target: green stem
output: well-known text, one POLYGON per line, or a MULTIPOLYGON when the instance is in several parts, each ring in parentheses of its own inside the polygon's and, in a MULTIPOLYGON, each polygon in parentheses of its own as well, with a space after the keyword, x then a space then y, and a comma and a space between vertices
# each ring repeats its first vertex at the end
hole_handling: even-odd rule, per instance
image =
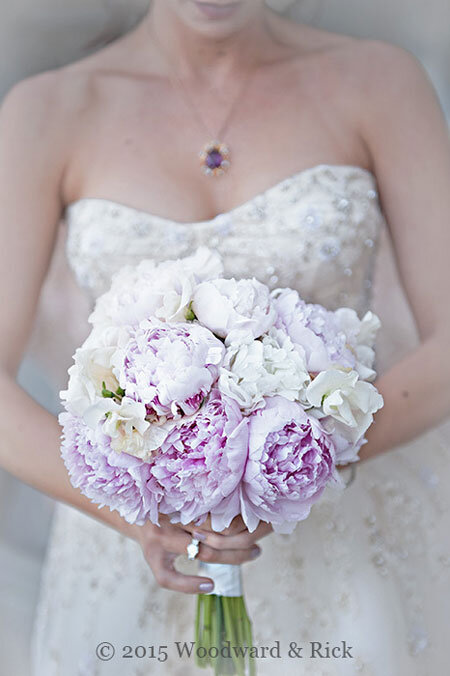
MULTIPOLYGON (((204 628, 205 624, 205 603, 206 597, 202 594, 198 595, 197 608, 197 615, 196 619, 197 623, 196 632, 196 648, 203 647, 205 640, 205 632, 204 628)), ((205 668, 208 666, 208 660, 199 656, 196 651, 196 663, 198 667, 205 668)))
POLYGON ((237 644, 237 638, 235 628, 235 618, 232 611, 232 598, 228 597, 223 597, 222 600, 224 610, 225 624, 227 639, 230 640, 232 658, 234 662, 238 675, 239 676, 245 676, 245 671, 240 657, 233 649, 237 644))
POLYGON ((198 595, 195 630, 196 648, 196 666, 203 668, 213 666, 215 676, 235 675, 242 676, 256 676, 256 664, 254 659, 249 657, 252 646, 252 628, 243 597, 225 597, 207 594, 198 595), (229 640, 231 652, 231 658, 223 656, 221 650, 229 640), (212 647, 216 648, 218 652, 217 657, 210 657, 209 652, 212 647), (200 647, 205 653, 204 658, 197 655, 200 647), (243 654, 239 652, 239 648, 247 651, 243 654))
POLYGON ((237 631, 239 644, 245 647, 247 644, 244 624, 243 607, 243 601, 242 597, 236 598, 236 609, 237 627, 237 631))
POLYGON ((206 637, 205 646, 208 653, 206 657, 206 663, 211 665, 211 660, 209 656, 209 651, 212 645, 213 639, 212 631, 213 611, 213 604, 214 600, 212 595, 206 595, 207 604, 205 610, 205 626, 206 632, 205 639, 206 637))
MULTIPOLYGON (((196 649, 200 644, 200 629, 201 607, 202 601, 201 596, 203 595, 198 595, 197 600, 196 608, 195 629, 195 643, 196 649)), ((199 658, 196 652, 196 665, 201 666, 199 663, 199 658)))
MULTIPOLYGON (((246 609, 244 598, 242 596, 242 601, 244 612, 244 622, 246 638, 246 641, 249 646, 249 651, 253 646, 252 627, 251 622, 246 609)), ((249 657, 249 676, 256 676, 256 663, 254 659, 249 657)))

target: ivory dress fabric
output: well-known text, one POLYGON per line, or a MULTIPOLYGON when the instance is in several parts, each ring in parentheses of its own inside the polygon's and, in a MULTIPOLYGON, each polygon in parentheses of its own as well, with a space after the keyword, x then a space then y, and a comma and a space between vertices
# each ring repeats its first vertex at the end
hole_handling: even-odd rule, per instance
MULTIPOLYGON (((272 534, 261 541, 262 556, 243 567, 244 590, 253 624, 255 645, 275 648, 256 661, 259 676, 278 673, 313 676, 425 676, 442 672, 446 657, 445 633, 450 625, 450 556, 448 543, 450 463, 448 449, 437 434, 431 434, 357 467, 356 480, 342 493, 330 489, 291 536, 272 534), (326 646, 342 648, 327 658, 326 646)), ((199 244, 218 249, 224 260, 226 276, 258 278, 272 287, 294 286, 307 301, 320 303, 331 309, 346 305, 363 314, 372 304, 372 275, 381 228, 387 225, 380 207, 375 175, 357 166, 320 164, 292 175, 241 205, 208 221, 179 223, 107 199, 83 198, 66 207, 67 257, 78 283, 93 300, 108 287, 114 271, 148 257, 161 260, 189 255, 199 244)), ((193 658, 179 658, 176 643, 193 642, 195 598, 159 588, 137 544, 91 518, 63 505, 57 507, 44 573, 33 642, 34 676, 142 676, 153 673, 181 676, 206 672, 196 669, 193 658), (110 661, 101 661, 95 654, 96 645, 108 641, 117 651, 110 661), (124 657, 128 647, 145 646, 146 657, 124 657), (156 657, 160 646, 167 646, 167 662, 151 658, 153 645, 156 657)), ((189 570, 197 564, 180 559, 180 569, 189 570)))

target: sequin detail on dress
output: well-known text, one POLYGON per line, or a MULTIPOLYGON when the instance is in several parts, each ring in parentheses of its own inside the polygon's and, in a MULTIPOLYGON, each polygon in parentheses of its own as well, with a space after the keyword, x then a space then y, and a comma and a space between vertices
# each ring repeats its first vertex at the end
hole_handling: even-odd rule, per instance
POLYGON ((185 256, 201 244, 216 248, 224 258, 227 276, 241 277, 254 275, 271 287, 290 286, 299 290, 306 299, 332 307, 346 304, 361 312, 368 306, 372 263, 378 231, 383 218, 379 208, 375 180, 369 171, 356 167, 319 165, 288 178, 240 206, 211 220, 193 223, 179 223, 104 199, 83 198, 68 206, 66 217, 69 229, 67 250, 70 263, 80 285, 94 297, 107 289, 113 271, 126 264, 133 264, 146 256, 160 260, 185 256))

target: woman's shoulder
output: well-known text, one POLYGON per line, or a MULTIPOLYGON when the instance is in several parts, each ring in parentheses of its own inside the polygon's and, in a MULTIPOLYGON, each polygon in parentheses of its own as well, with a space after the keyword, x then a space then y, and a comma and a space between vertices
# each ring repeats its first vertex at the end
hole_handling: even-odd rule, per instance
POLYGON ((92 87, 92 75, 72 67, 63 66, 45 70, 28 76, 11 85, 4 95, 2 102, 2 109, 28 109, 31 115, 36 119, 43 117, 54 120, 61 111, 72 111, 77 114, 82 106, 90 87, 92 87))
POLYGON ((64 136, 64 125, 58 124, 58 120, 65 122, 66 131, 71 117, 76 115, 80 99, 79 91, 85 85, 79 79, 77 85, 73 80, 70 84, 59 68, 28 76, 11 85, 4 95, 0 107, 0 125, 7 125, 9 121, 14 121, 14 129, 19 130, 27 130, 28 136, 37 142, 50 137, 52 141, 56 141, 58 136, 64 136))
POLYGON ((378 124, 378 112, 387 111, 394 116, 406 106, 411 105, 418 105, 438 96, 424 66, 414 54, 405 47, 374 38, 366 39, 344 36, 343 40, 339 40, 328 52, 330 69, 335 76, 334 80, 342 95, 350 97, 354 104, 354 108, 362 119, 365 114, 369 124, 378 124))
POLYGON ((304 75, 305 57, 309 62, 311 76, 327 95, 332 97, 337 109, 343 104, 345 111, 352 110, 359 116, 363 115, 365 110, 378 105, 391 108, 394 115, 399 96, 405 97, 409 89, 423 92, 423 96, 429 96, 430 82, 424 67, 415 55, 405 47, 374 38, 360 38, 300 24, 287 27, 290 32, 290 39, 296 41, 297 56, 295 60, 299 68, 299 82, 304 75))
POLYGON ((81 62, 52 68, 26 77, 14 83, 8 88, 1 101, 0 108, 0 140, 3 133, 28 139, 27 153, 40 152, 50 153, 57 164, 60 159, 62 164, 71 152, 71 139, 76 137, 84 120, 89 118, 93 103, 97 98, 99 70, 93 65, 80 67, 81 62))
POLYGON ((306 58, 312 59, 316 58, 327 62, 330 69, 340 73, 342 77, 356 82, 360 79, 366 81, 382 74, 385 79, 400 77, 402 72, 421 69, 421 64, 411 51, 402 46, 384 41, 376 38, 363 38, 314 27, 306 24, 289 21, 284 21, 282 25, 284 29, 286 38, 295 49, 299 60, 306 58))
POLYGON ((124 45, 127 35, 118 38, 113 42, 94 51, 80 56, 75 60, 66 64, 56 66, 26 77, 12 85, 4 96, 4 103, 11 101, 19 103, 25 103, 30 100, 44 108, 53 107, 58 110, 64 109, 78 111, 86 105, 86 101, 94 94, 100 83, 104 78, 120 75, 120 65, 124 63, 123 55, 124 45))
POLYGON ((120 74, 106 49, 100 49, 98 53, 90 54, 68 64, 47 69, 38 73, 30 75, 12 84, 5 94, 1 103, 0 115, 20 113, 24 117, 29 117, 31 123, 37 127, 43 124, 51 128, 56 137, 59 129, 63 133, 69 129, 72 121, 75 128, 100 98, 100 92, 104 91, 105 77, 109 80, 120 74))

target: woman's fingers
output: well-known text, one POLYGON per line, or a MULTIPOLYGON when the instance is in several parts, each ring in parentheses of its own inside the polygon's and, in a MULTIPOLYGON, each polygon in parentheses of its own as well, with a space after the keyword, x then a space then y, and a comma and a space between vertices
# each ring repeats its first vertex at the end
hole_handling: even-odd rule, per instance
POLYGON ((161 545, 168 551, 175 554, 187 554, 187 548, 193 537, 193 535, 181 528, 171 524, 170 526, 166 526, 161 534, 160 541, 161 545))
POLYGON ((175 569, 174 563, 178 553, 186 553, 186 546, 191 539, 191 535, 172 525, 168 519, 162 518, 159 527, 149 523, 141 527, 138 540, 141 546, 144 556, 152 571, 158 584, 164 588, 185 593, 194 594, 211 592, 214 587, 213 581, 206 577, 184 575, 175 569))
POLYGON ((165 588, 190 594, 207 593, 213 591, 214 585, 212 580, 206 577, 184 574, 177 571, 174 564, 178 555, 186 555, 188 546, 194 536, 199 542, 199 550, 196 558, 205 562, 231 564, 237 565, 257 558, 262 550, 254 543, 272 531, 270 524, 262 522, 253 533, 249 533, 241 517, 236 517, 227 529, 219 533, 209 530, 211 524, 209 519, 200 527, 190 524, 186 526, 171 523, 169 517, 162 515, 159 526, 148 523, 140 529, 138 538, 145 557, 159 585, 165 588))
POLYGON ((203 544, 200 547, 198 556, 196 558, 205 562, 231 564, 238 565, 253 560, 259 556, 262 550, 256 545, 250 548, 240 549, 215 549, 203 544))
MULTIPOLYGON (((226 535, 234 535, 247 530, 246 526, 241 516, 239 515, 234 518, 229 527, 221 531, 221 534, 226 535)), ((209 515, 206 520, 199 526, 192 522, 182 527, 191 532, 199 530, 206 532, 215 532, 212 528, 211 522, 211 518, 209 515)))
POLYGON ((255 530, 251 534, 247 529, 234 535, 230 535, 224 534, 224 530, 220 533, 209 532, 199 528, 192 535, 205 544, 214 549, 221 550, 238 550, 252 548, 258 540, 272 532, 272 526, 265 522, 261 522, 255 530))
MULTIPOLYGON (((229 527, 220 532, 227 536, 235 535, 248 530, 240 514, 238 516, 234 518, 229 527)), ((212 529, 209 530, 213 532, 212 529)))
MULTIPOLYGON (((185 553, 185 547, 186 539, 183 543, 180 537, 175 537, 169 545, 170 549, 179 549, 182 544, 181 552, 167 551, 166 546, 161 542, 153 542, 144 552, 146 558, 159 585, 164 588, 189 594, 207 593, 213 591, 214 585, 210 578, 184 574, 177 571, 174 564, 179 553, 185 553)), ((237 565, 256 558, 260 552, 259 546, 251 549, 235 550, 225 550, 221 551, 213 549, 207 545, 201 544, 196 558, 206 562, 217 563, 224 563, 237 565)), ((192 540, 187 536, 187 544, 192 540)))
MULTIPOLYGON (((252 560, 258 556, 260 552, 260 548, 250 542, 248 546, 242 546, 227 547, 226 544, 219 548, 215 548, 208 542, 198 537, 199 541, 199 552, 196 558, 203 561, 208 562, 239 564, 252 560)), ((168 552, 178 555, 182 555, 187 553, 187 548, 195 534, 194 535, 172 525, 169 527, 165 527, 160 539, 161 546, 168 552)), ((223 536, 224 543, 233 537, 231 536, 223 536)))
POLYGON ((214 583, 210 578, 197 576, 191 576, 183 574, 175 569, 174 562, 177 555, 165 551, 161 546, 156 546, 152 550, 146 557, 158 583, 161 587, 172 590, 190 594, 207 593, 212 591, 214 587, 214 583))

